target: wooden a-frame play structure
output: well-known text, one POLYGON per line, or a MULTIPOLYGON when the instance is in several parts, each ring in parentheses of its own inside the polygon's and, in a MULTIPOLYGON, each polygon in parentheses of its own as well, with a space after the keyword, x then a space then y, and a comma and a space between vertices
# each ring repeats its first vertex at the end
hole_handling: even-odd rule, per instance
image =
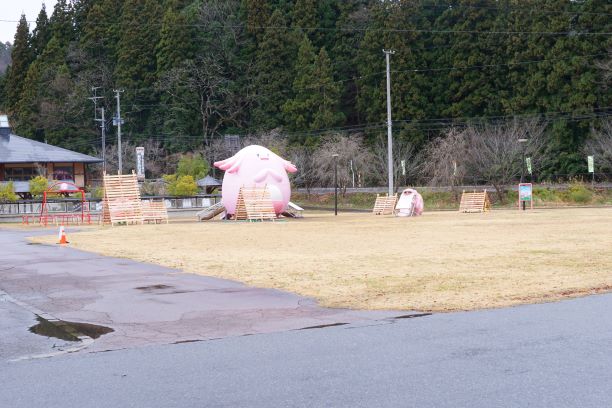
POLYGON ((374 215, 387 215, 394 214, 395 209, 397 201, 397 195, 391 195, 393 196, 385 195, 379 195, 377 194, 375 203, 374 207, 372 211, 374 215))
POLYGON ((239 192, 235 214, 235 220, 261 221, 270 220, 274 221, 277 217, 272 202, 269 190, 265 187, 253 187, 249 188, 245 187, 241 187, 239 192))
POLYGON ((103 177, 104 185, 104 196, 101 223, 113 225, 124 223, 127 225, 134 224, 142 224, 146 221, 162 222, 164 221, 168 222, 168 216, 166 208, 163 202, 149 202, 143 203, 140 196, 140 191, 136 174, 133 171, 130 175, 109 175, 104 173, 103 177))
POLYGON ((467 192, 463 191, 459 208, 459 212, 466 213, 471 213, 486 212, 491 209, 490 201, 487 194, 486 189, 481 192, 467 192))

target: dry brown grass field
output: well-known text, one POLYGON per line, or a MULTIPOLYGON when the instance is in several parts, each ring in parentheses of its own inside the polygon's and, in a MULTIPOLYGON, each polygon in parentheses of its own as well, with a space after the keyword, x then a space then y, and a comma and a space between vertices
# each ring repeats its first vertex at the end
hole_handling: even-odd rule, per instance
MULTIPOLYGON (((254 223, 228 221, 196 222, 178 222, 162 225, 108 227, 71 234, 70 246, 88 251, 159 264, 193 273, 237 280, 249 285, 282 289, 318 299, 324 306, 371 309, 397 309, 435 311, 468 310, 556 300, 612 290, 612 208, 574 209, 519 211, 503 210, 482 214, 461 214, 457 212, 432 212, 416 218, 399 218, 361 213, 342 213, 337 217, 327 213, 307 213, 304 219, 289 219, 278 222, 254 223)), ((35 240, 53 243, 55 236, 35 240)))

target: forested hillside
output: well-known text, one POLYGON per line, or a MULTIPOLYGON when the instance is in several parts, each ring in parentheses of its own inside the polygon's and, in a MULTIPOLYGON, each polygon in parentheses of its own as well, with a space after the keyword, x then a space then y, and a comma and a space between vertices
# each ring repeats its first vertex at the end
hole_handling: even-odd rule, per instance
POLYGON ((94 121, 93 87, 97 87, 97 108, 105 106, 111 144, 115 130, 110 121, 116 110, 115 91, 120 89, 124 139, 139 144, 146 140, 170 152, 202 149, 225 135, 246 135, 274 130, 291 145, 316 148, 328 132, 360 133, 367 148, 374 150, 379 137, 386 134, 386 79, 383 49, 395 50, 391 63, 394 137, 415 155, 453 127, 493 125, 516 119, 539 119, 544 125, 545 144, 542 174, 573 174, 587 171, 583 145, 612 112, 609 65, 612 42, 612 6, 608 0, 460 0, 454 1, 342 0, 59 0, 52 11, 43 8, 37 16, 22 16, 13 43, 11 66, 0 82, 1 109, 9 113, 17 134, 85 152, 99 151, 101 131, 94 121), (36 20, 36 29, 30 30, 28 20, 36 20))

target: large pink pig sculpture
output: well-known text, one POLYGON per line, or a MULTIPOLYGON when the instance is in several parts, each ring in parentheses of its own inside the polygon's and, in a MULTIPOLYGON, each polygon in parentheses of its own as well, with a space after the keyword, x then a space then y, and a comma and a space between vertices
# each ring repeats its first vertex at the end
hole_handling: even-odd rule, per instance
POLYGON ((267 187, 270 192, 275 211, 278 215, 285 211, 290 200, 291 190, 287 172, 295 173, 297 169, 292 163, 282 158, 263 146, 251 145, 244 148, 230 158, 214 163, 215 167, 225 171, 222 186, 222 200, 228 215, 234 215, 240 188, 245 187, 267 187))

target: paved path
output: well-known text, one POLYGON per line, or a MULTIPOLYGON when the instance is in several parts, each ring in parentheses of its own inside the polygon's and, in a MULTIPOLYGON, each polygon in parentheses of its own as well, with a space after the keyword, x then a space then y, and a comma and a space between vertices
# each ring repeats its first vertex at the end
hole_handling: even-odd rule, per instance
MULTIPOLYGON (((321 308, 312 300, 281 291, 249 287, 236 282, 190 274, 150 264, 145 264, 124 259, 109 258, 57 245, 29 245, 25 238, 38 233, 50 234, 55 231, 16 230, 0 229, 0 296, 4 290, 12 298, 31 307, 31 311, 46 313, 60 320, 88 323, 110 327, 115 331, 98 338, 86 351, 110 350, 154 344, 163 344, 288 330, 311 326, 374 320, 396 315, 397 312, 368 312, 321 308)), ((3 337, 13 337, 26 331, 34 315, 23 312, 23 327, 18 329, 15 323, 3 328, 3 337)), ((17 350, 5 353, 0 348, 0 360, 16 357, 17 350)), ((33 350, 24 347, 24 355, 31 355, 33 350)), ((54 351, 40 349, 41 353, 54 351)))
POLYGON ((612 294, 554 303, 477 312, 442 314, 410 319, 399 319, 318 329, 264 334, 193 343, 146 347, 103 353, 73 354, 55 358, 0 364, 0 406, 16 408, 37 406, 62 407, 349 407, 467 407, 471 408, 510 407, 611 407, 612 400, 612 294))

